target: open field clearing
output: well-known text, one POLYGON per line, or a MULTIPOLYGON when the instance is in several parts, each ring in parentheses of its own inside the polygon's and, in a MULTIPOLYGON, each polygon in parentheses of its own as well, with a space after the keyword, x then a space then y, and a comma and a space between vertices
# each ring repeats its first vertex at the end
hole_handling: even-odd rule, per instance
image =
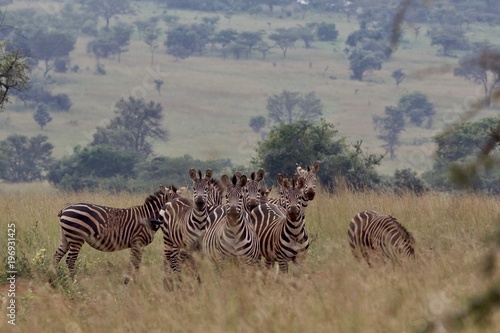
MULTIPOLYGON (((395 160, 385 158, 380 168, 381 173, 392 174, 394 170, 410 167, 420 173, 428 169, 432 162, 434 148, 431 137, 458 119, 483 95, 480 87, 452 74, 459 58, 437 56, 438 46, 430 46, 430 40, 426 33, 429 27, 424 25, 418 39, 414 39, 412 25, 404 25, 406 33, 400 46, 380 70, 366 75, 363 81, 350 80, 349 62, 343 51, 347 36, 359 27, 356 20, 347 21, 344 15, 308 13, 286 19, 238 14, 228 20, 221 15, 218 30, 232 28, 242 32, 263 30, 270 34, 277 28, 305 25, 309 22, 335 23, 340 35, 335 43, 313 42, 311 49, 305 49, 302 41, 297 41, 284 60, 278 47, 263 61, 257 52, 249 59, 236 60, 231 57, 224 59, 209 51, 203 56, 193 56, 178 62, 166 53, 163 44, 166 37, 164 32, 160 39, 151 65, 148 47, 135 32, 127 51, 122 54, 120 62, 113 58, 101 60, 107 75, 95 75, 95 57, 85 50, 90 37, 79 37, 75 49, 71 54, 71 64, 80 67, 79 73, 50 73, 57 83, 51 85, 52 92, 69 94, 73 104, 69 113, 53 113, 53 120, 41 131, 32 117, 33 110, 25 110, 21 104, 9 104, 0 115, 0 140, 14 133, 28 135, 44 134, 55 145, 54 154, 56 158, 71 154, 75 145, 84 146, 91 142, 96 127, 101 126, 114 117, 114 103, 123 96, 135 96, 161 103, 164 109, 164 126, 171 134, 168 142, 155 142, 154 149, 156 154, 174 157, 189 154, 198 159, 228 158, 237 164, 247 165, 254 154, 259 137, 248 125, 250 118, 260 115, 267 116, 266 103, 268 97, 279 94, 284 90, 306 93, 313 91, 323 104, 324 118, 335 126, 351 142, 363 140, 367 153, 383 153, 382 143, 372 125, 372 115, 382 115, 386 106, 396 105, 400 97, 407 92, 421 91, 435 104, 437 113, 431 129, 408 127, 401 137, 402 145, 395 160), (408 75, 397 89, 391 73, 400 68, 408 75), (165 81, 160 94, 154 89, 153 80, 159 78, 165 81)), ((499 42, 500 28, 471 24, 465 33, 471 41, 499 42)), ((121 22, 132 23, 139 18, 144 19, 160 12, 155 2, 144 2, 138 9, 136 17, 120 17, 121 22)), ((179 16, 182 23, 200 22, 201 17, 215 14, 173 10, 169 14, 179 16)), ((32 2, 16 1, 8 10, 30 6, 32 2)), ((494 108, 481 112, 481 117, 498 115, 498 110, 494 108)), ((165 31, 167 26, 161 19, 159 25, 165 31)))
MULTIPOLYGON (((46 271, 51 258, 60 241, 57 213, 68 202, 84 201, 119 207, 139 206, 150 193, 110 195, 103 193, 64 194, 40 185, 33 184, 17 188, 3 186, 0 195, 0 222, 2 235, 0 239, 0 258, 7 258, 7 224, 15 224, 18 273, 15 286, 16 326, 8 325, 5 313, 9 286, 3 276, 0 295, 3 301, 0 332, 292 332, 381 332, 414 332, 429 319, 434 319, 452 310, 460 309, 471 295, 483 292, 489 280, 484 276, 482 262, 490 246, 489 238, 500 222, 500 204, 497 198, 472 195, 456 195, 433 193, 421 197, 384 194, 355 194, 344 192, 331 196, 321 191, 310 204, 306 213, 307 228, 313 240, 308 255, 300 265, 291 265, 289 276, 261 270, 243 275, 231 270, 218 277, 207 263, 201 263, 201 284, 194 283, 188 276, 176 291, 170 292, 163 287, 163 271, 161 230, 157 234, 154 242, 146 248, 139 276, 134 282, 126 286, 122 284, 128 263, 129 251, 110 253, 98 252, 85 244, 77 262, 77 283, 71 283, 60 278, 53 289, 48 283, 46 271), (347 229, 350 220, 358 211, 371 209, 395 216, 413 235, 416 241, 416 260, 403 262, 400 266, 380 265, 370 269, 364 262, 357 262, 351 254, 347 239, 347 229)), ((479 328, 469 326, 462 332, 498 332, 500 317, 498 312, 493 315, 492 326, 479 328)))

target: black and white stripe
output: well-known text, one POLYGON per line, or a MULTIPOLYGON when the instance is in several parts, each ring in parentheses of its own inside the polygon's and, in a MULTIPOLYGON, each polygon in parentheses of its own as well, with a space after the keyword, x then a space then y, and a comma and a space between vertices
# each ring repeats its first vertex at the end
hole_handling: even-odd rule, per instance
POLYGON ((198 176, 194 169, 190 169, 189 172, 190 177, 193 181, 193 201, 185 198, 178 198, 171 201, 164 205, 160 212, 161 220, 165 222, 161 227, 164 234, 163 238, 164 244, 164 263, 165 271, 171 270, 179 273, 181 269, 180 265, 182 260, 187 259, 191 265, 194 265, 194 261, 191 255, 192 251, 198 249, 206 228, 208 203, 207 202, 208 194, 211 189, 212 170, 208 169, 204 177, 199 169, 198 176))
POLYGON ((280 187, 280 198, 281 205, 266 203, 258 206, 252 211, 251 215, 254 222, 259 241, 262 256, 264 257, 266 266, 270 267, 277 261, 281 272, 288 272, 288 263, 291 261, 295 262, 298 258, 306 252, 309 246, 309 242, 307 233, 305 229, 305 217, 304 219, 305 208, 302 190, 304 186, 304 178, 294 175, 291 180, 285 179, 280 174, 278 177, 278 183, 280 187))
POLYGON ((370 257, 388 258, 394 260, 399 255, 414 257, 414 239, 410 233, 398 222, 396 218, 373 211, 362 211, 352 218, 348 231, 348 236, 349 242, 352 252, 356 258, 361 259, 362 256, 370 266, 370 257))
MULTIPOLYGON (((214 263, 218 266, 228 261, 232 261, 238 264, 244 264, 249 265, 257 262, 260 257, 259 242, 253 225, 250 220, 250 216, 245 209, 245 189, 248 180, 246 176, 241 174, 239 179, 235 173, 230 181, 227 175, 222 176, 221 180, 226 188, 226 204, 218 207, 208 216, 207 229, 203 239, 202 245, 203 253, 214 263)), ((258 190, 260 195, 260 187, 258 190)))
MULTIPOLYGON (((178 195, 176 187, 166 188, 160 185, 160 190, 146 198, 145 203, 141 206, 126 208, 115 208, 88 203, 77 203, 68 205, 59 212, 61 232, 61 243, 54 255, 53 260, 56 266, 67 252, 66 263, 69 270, 69 275, 73 278, 75 274, 75 263, 82 246, 86 242, 92 247, 101 251, 112 252, 130 248, 131 252, 130 271, 131 275, 138 270, 142 259, 142 254, 144 247, 151 243, 162 222, 159 219, 159 213, 164 204, 178 195)), ((129 277, 125 278, 125 283, 129 282, 129 277)))

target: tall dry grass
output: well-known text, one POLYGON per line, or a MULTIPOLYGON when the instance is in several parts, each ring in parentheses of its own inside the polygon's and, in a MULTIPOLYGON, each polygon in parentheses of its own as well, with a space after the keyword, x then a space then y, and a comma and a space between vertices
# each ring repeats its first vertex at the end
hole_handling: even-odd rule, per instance
MULTIPOLYGON (((332 196, 322 192, 311 202, 307 212, 307 227, 313 239, 309 254, 300 265, 292 265, 288 276, 258 270, 243 274, 230 270, 221 276, 216 275, 208 264, 201 262, 201 285, 187 277, 176 291, 170 292, 163 288, 161 231, 146 250, 139 275, 134 283, 124 286, 122 282, 128 265, 129 251, 102 253, 85 245, 77 262, 77 283, 70 283, 61 279, 54 288, 49 285, 45 269, 59 243, 59 230, 56 214, 67 202, 86 201, 121 207, 141 204, 147 195, 111 195, 100 193, 65 194, 34 187, 22 190, 11 189, 1 192, 0 208, 1 214, 0 258, 6 257, 6 224, 16 223, 18 261, 22 269, 16 282, 17 319, 15 327, 8 325, 3 304, 0 331, 27 332, 262 332, 413 332, 428 319, 436 318, 448 310, 460 308, 470 295, 484 289, 486 281, 481 272, 481 260, 488 247, 487 239, 499 221, 500 205, 497 198, 472 195, 451 195, 434 193, 419 197, 369 193, 355 194, 344 192, 332 196), (406 261, 400 266, 383 265, 369 269, 365 263, 356 261, 351 254, 347 240, 347 227, 352 216, 362 209, 374 209, 397 217, 415 237, 417 258, 413 261, 406 261)), ((494 315, 492 326, 486 328, 468 327, 464 332, 496 332, 500 324, 500 316, 494 315)), ((0 286, 2 301, 7 302, 7 284, 0 286)))

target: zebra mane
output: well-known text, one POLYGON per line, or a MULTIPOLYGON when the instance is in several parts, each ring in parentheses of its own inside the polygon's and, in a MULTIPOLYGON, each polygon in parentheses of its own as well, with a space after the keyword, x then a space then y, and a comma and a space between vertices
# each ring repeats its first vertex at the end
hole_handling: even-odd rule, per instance
POLYGON ((404 236, 405 239, 413 243, 414 243, 414 239, 411 233, 394 217, 390 215, 388 215, 392 222, 394 222, 402 236, 404 236))
MULTIPOLYGON (((165 193, 161 190, 160 190, 158 191, 157 191, 153 194, 149 195, 145 200, 144 205, 147 205, 151 203, 157 202, 161 198, 163 197, 165 193)), ((168 188, 170 189, 175 193, 177 190, 178 189, 174 186, 172 185, 168 188)))

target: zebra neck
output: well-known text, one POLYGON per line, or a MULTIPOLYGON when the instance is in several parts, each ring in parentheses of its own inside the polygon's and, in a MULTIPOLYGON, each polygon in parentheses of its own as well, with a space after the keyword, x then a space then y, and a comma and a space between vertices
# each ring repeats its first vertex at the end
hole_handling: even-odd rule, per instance
POLYGON ((303 232, 305 223, 304 215, 300 214, 297 220, 298 221, 291 221, 288 216, 284 227, 284 233, 290 237, 291 238, 296 239, 302 237, 303 232))

